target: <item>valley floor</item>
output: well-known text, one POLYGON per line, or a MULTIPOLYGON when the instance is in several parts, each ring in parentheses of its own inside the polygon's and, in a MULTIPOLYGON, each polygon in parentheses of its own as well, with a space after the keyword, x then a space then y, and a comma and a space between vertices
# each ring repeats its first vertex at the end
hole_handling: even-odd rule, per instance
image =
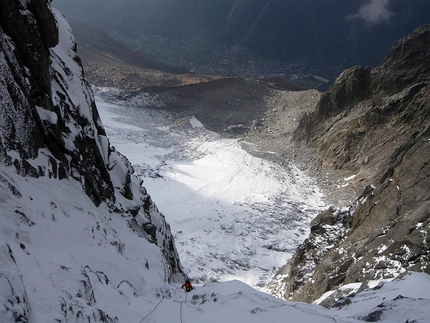
POLYGON ((236 279, 263 290, 278 268, 285 264, 297 247, 308 235, 310 222, 325 206, 324 197, 312 179, 292 164, 284 168, 272 162, 252 156, 243 150, 236 139, 223 139, 215 133, 208 130, 195 118, 179 121, 163 110, 147 107, 164 104, 156 98, 143 94, 126 99, 119 90, 100 88, 96 90, 96 103, 111 143, 132 162, 137 173, 144 181, 144 185, 172 228, 179 254, 186 273, 196 282, 221 281, 236 279))

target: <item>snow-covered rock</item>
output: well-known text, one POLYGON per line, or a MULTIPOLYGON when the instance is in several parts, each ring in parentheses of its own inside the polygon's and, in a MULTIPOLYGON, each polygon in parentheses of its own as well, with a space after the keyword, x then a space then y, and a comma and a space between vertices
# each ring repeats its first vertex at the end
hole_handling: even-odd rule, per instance
POLYGON ((169 226, 133 172, 133 168, 126 158, 110 146, 96 108, 92 92, 85 79, 73 36, 65 18, 44 0, 27 1, 1 0, 0 45, 0 219, 1 223, 0 246, 0 322, 117 322, 118 308, 126 306, 132 299, 168 282, 181 281, 184 277, 169 226))

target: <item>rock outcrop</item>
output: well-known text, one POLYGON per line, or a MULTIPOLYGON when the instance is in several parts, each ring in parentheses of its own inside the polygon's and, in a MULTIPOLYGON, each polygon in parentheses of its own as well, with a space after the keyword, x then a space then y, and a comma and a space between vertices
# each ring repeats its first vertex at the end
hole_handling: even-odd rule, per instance
POLYGON ((342 73, 328 91, 323 94, 314 112, 304 117, 294 135, 297 141, 315 149, 324 169, 330 171, 349 170, 355 173, 350 182, 357 190, 365 188, 362 194, 355 203, 345 208, 333 208, 313 219, 310 237, 297 250, 290 262, 280 270, 271 285, 275 294, 286 299, 310 302, 318 300, 324 305, 330 305, 349 292, 356 292, 358 288, 348 288, 348 284, 361 283, 359 290, 367 287, 371 280, 390 279, 410 270, 430 273, 430 84, 430 24, 421 27, 396 43, 381 64, 375 68, 354 67, 342 73))

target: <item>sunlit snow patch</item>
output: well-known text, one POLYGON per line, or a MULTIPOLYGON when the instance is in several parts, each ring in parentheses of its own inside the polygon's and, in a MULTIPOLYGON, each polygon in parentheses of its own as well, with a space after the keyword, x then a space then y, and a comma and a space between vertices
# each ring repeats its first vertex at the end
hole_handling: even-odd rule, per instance
POLYGON ((191 119, 190 118, 190 123, 193 128, 200 128, 205 126, 193 115, 191 119))

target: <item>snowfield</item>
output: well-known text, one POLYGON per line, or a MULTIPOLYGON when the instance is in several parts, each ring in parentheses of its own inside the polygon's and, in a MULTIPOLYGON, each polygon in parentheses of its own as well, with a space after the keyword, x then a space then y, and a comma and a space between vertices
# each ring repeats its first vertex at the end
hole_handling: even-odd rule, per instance
POLYGON ((296 248, 308 235, 309 222, 325 207, 323 196, 311 179, 293 165, 286 169, 266 160, 254 157, 243 150, 238 140, 224 139, 206 129, 194 116, 179 124, 165 111, 153 107, 155 102, 160 106, 160 101, 147 95, 129 98, 118 89, 95 89, 97 106, 111 144, 130 160, 152 198, 171 226, 181 260, 187 274, 195 282, 239 280, 262 290, 273 276, 275 270, 286 263, 296 248))

